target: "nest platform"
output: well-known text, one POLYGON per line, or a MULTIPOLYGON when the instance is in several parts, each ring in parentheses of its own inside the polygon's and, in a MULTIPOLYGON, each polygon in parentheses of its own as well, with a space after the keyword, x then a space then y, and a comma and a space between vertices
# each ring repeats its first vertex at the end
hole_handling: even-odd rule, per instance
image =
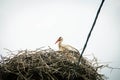
POLYGON ((73 52, 67 51, 68 52, 54 51, 53 49, 49 48, 50 49, 41 50, 43 49, 31 50, 21 50, 16 53, 16 54, 11 57, 6 57, 6 58, 1 57, 0 66, 0 80, 104 80, 103 77, 103 75, 98 73, 97 68, 93 66, 91 62, 85 58, 84 57, 82 58, 80 63, 79 66, 77 65, 79 56, 80 55, 73 52))

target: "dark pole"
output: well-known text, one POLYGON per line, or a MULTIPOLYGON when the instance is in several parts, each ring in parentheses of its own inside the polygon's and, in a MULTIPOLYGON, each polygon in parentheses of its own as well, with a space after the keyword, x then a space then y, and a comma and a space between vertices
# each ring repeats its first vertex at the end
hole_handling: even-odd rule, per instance
POLYGON ((93 24, 89 33, 87 37, 87 39, 85 43, 82 51, 80 56, 78 60, 78 66, 80 62, 80 61, 85 50, 90 37, 92 32, 97 20, 99 14, 105 0, 102 0, 102 1, 98 10, 95 18, 93 24))

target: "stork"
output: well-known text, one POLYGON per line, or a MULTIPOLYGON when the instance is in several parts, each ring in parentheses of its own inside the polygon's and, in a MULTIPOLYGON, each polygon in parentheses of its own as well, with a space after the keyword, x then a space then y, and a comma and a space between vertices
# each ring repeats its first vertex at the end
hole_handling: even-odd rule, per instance
POLYGON ((79 54, 79 51, 75 48, 69 45, 63 44, 62 45, 63 39, 62 37, 59 37, 55 43, 55 44, 58 43, 59 51, 71 51, 76 53, 79 54))

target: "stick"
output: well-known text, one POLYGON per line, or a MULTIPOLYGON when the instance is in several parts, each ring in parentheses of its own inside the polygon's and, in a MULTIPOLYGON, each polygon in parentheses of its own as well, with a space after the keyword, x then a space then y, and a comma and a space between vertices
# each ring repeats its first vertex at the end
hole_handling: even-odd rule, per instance
POLYGON ((80 61, 85 50, 90 37, 92 32, 97 20, 99 14, 105 0, 102 0, 102 1, 98 10, 94 21, 90 31, 87 37, 87 39, 85 43, 82 51, 80 56, 78 60, 78 66, 80 62, 80 61))

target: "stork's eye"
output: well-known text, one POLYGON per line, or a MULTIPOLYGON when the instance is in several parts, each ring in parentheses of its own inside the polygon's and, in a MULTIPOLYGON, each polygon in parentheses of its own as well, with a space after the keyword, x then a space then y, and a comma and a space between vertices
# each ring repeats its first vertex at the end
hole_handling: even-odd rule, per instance
POLYGON ((61 37, 59 37, 59 40, 61 40, 61 37))

